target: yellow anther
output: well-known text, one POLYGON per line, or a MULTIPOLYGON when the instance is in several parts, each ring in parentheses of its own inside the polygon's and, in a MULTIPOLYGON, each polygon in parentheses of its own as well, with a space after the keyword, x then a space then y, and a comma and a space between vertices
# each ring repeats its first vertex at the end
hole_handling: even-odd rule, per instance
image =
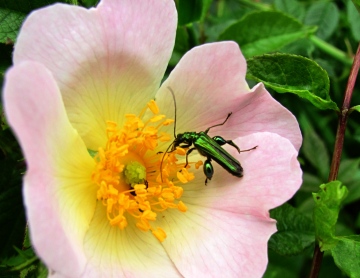
POLYGON ((156 230, 152 230, 152 234, 161 242, 163 242, 167 236, 164 230, 158 227, 156 230))
POLYGON ((187 183, 187 179, 186 178, 183 174, 183 173, 179 171, 178 173, 177 171, 177 178, 178 178, 180 182, 185 183, 187 183))
POLYGON ((117 127, 117 126, 116 122, 108 121, 107 124, 107 129, 106 127, 107 132, 115 132, 117 127))
POLYGON ((164 115, 157 115, 153 117, 150 119, 150 122, 156 122, 161 120, 166 116, 164 115))
POLYGON ((187 208, 185 204, 181 201, 179 201, 178 206, 178 210, 182 212, 186 212, 187 210, 187 208))
POLYGON ((119 128, 116 123, 111 121, 107 121, 106 133, 108 140, 105 146, 99 147, 97 153, 93 156, 96 164, 90 179, 98 185, 97 200, 106 207, 106 216, 111 226, 115 226, 124 230, 128 224, 127 217, 133 217, 136 222, 136 227, 143 231, 151 230, 154 236, 161 242, 166 239, 166 233, 160 228, 153 229, 150 223, 156 221, 157 213, 170 209, 177 209, 184 212, 188 209, 180 199, 183 193, 183 187, 173 185, 180 182, 185 183, 195 178, 186 168, 179 171, 180 166, 176 155, 186 155, 186 149, 180 148, 167 153, 157 154, 160 150, 156 149, 160 142, 171 141, 173 136, 159 130, 173 123, 172 119, 164 120, 165 116, 160 114, 156 102, 152 99, 138 116, 134 114, 125 114, 126 120, 123 127, 119 128), (147 112, 150 109, 154 116, 149 118, 147 112), (146 115, 146 122, 141 118, 146 115), (162 170, 160 174, 160 163, 162 170))
POLYGON ((162 125, 167 126, 173 123, 175 121, 172 119, 166 119, 162 124, 162 125))
POLYGON ((189 181, 190 181, 194 179, 194 174, 190 172, 185 168, 182 169, 182 173, 188 182, 189 181))
POLYGON ((108 193, 109 191, 109 194, 113 195, 117 195, 118 194, 118 190, 116 190, 111 184, 109 187, 108 193))
POLYGON ((159 135, 158 140, 160 140, 162 142, 166 142, 171 140, 171 136, 169 134, 162 132, 160 132, 160 137, 159 135))
POLYGON ((181 155, 186 155, 186 150, 180 147, 177 147, 176 150, 176 154, 181 155))
POLYGON ((107 199, 107 212, 110 213, 112 212, 113 204, 114 204, 114 200, 112 198, 108 198, 110 199, 107 199))
POLYGON ((161 195, 166 201, 170 202, 174 201, 175 197, 174 199, 174 194, 169 192, 166 192, 161 195))
POLYGON ((153 114, 157 114, 159 113, 159 109, 155 101, 153 100, 151 100, 147 105, 150 110, 151 110, 153 114))
MULTIPOLYGON (((139 208, 144 211, 150 211, 151 209, 151 207, 150 202, 146 201, 146 202, 139 203, 139 208)), ((156 218, 156 213, 155 216, 156 218)))
POLYGON ((183 193, 183 188, 178 186, 174 186, 174 189, 173 190, 175 198, 177 199, 181 198, 181 197, 183 193))
POLYGON ((199 160, 200 161, 196 162, 195 167, 197 169, 199 169, 200 166, 203 165, 203 161, 199 160))
POLYGON ((114 218, 110 220, 110 224, 113 226, 118 225, 124 226, 124 228, 127 224, 126 218, 122 215, 119 215, 114 218))
POLYGON ((149 187, 147 190, 148 193, 154 196, 160 196, 160 195, 162 191, 162 187, 163 186, 159 185, 155 187, 149 187))
POLYGON ((144 221, 139 221, 141 222, 137 222, 136 225, 139 229, 146 232, 150 230, 151 227, 149 223, 144 221))
POLYGON ((154 211, 149 210, 145 210, 142 215, 141 219, 145 220, 143 219, 154 221, 156 220, 156 213, 152 212, 154 211))

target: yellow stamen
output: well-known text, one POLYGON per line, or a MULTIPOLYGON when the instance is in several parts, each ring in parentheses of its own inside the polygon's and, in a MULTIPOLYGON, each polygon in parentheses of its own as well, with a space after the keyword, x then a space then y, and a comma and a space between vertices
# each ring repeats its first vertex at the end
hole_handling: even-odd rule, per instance
POLYGON ((153 100, 151 100, 147 105, 152 112, 152 113, 156 115, 157 114, 159 113, 159 109, 155 101, 153 100))
POLYGON ((203 161, 199 160, 201 161, 199 161, 195 164, 195 168, 198 169, 199 169, 200 166, 203 165, 203 161))
POLYGON ((182 172, 177 172, 177 177, 182 183, 186 183, 194 179, 194 175, 192 173, 188 172, 189 171, 185 168, 184 168, 180 171, 182 172))
POLYGON ((153 235, 161 242, 163 242, 165 240, 166 236, 166 234, 164 230, 160 228, 155 229, 157 230, 152 230, 153 235))
POLYGON ((156 102, 152 99, 138 116, 131 114, 125 115, 126 120, 123 127, 119 128, 117 123, 108 121, 106 131, 108 140, 105 146, 99 148, 95 156, 96 166, 92 174, 92 180, 98 185, 97 198, 106 208, 106 216, 109 221, 109 225, 118 227, 122 230, 128 226, 128 217, 136 218, 136 226, 143 231, 150 231, 160 242, 166 239, 166 232, 159 227, 153 228, 157 217, 157 213, 170 209, 177 209, 182 212, 186 212, 186 206, 180 199, 183 193, 183 188, 174 184, 190 182, 195 176, 184 168, 184 164, 179 164, 176 155, 186 156, 186 149, 178 148, 173 152, 162 154, 157 154, 160 150, 156 150, 160 142, 170 141, 172 137, 168 134, 159 130, 163 127, 175 122, 171 119, 162 120, 166 117, 160 114, 156 102), (142 117, 149 114, 145 110, 150 110, 153 114, 144 124, 142 117), (160 173, 160 163, 164 172, 160 173))

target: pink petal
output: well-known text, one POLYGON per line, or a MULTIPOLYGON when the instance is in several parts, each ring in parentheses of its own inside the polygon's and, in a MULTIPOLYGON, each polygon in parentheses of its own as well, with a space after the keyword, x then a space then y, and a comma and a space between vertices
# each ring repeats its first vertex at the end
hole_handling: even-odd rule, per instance
MULTIPOLYGON (((216 162, 212 162, 214 169, 214 176, 207 186, 204 185, 205 177, 201 168, 195 172, 196 177, 196 181, 184 186, 184 193, 182 199, 185 204, 192 204, 240 214, 248 215, 248 214, 260 217, 268 217, 268 210, 278 206, 290 199, 299 188, 302 182, 302 172, 299 164, 297 160, 297 152, 288 140, 276 134, 268 133, 257 133, 233 140, 242 150, 258 146, 255 150, 238 154, 236 150, 230 146, 223 146, 226 150, 239 160, 244 170, 242 178, 235 177, 228 173, 220 166, 216 162)), ((188 159, 191 161, 197 161, 200 157, 188 159)))
POLYGON ((38 254, 52 270, 62 270, 64 275, 71 276, 79 276, 87 262, 82 249, 82 241, 94 212, 96 191, 89 181, 94 162, 78 134, 69 123, 63 104, 59 90, 52 75, 43 65, 33 62, 23 62, 10 69, 6 75, 4 91, 4 101, 6 114, 10 124, 18 138, 25 156, 28 167, 24 181, 24 197, 30 229, 32 242, 38 254))
POLYGON ((246 68, 246 62, 237 44, 233 42, 219 42, 199 46, 192 49, 185 54, 158 91, 156 98, 161 111, 169 117, 174 115, 174 105, 168 86, 173 90, 175 94, 178 113, 178 132, 190 131, 188 129, 204 128, 204 124, 207 126, 215 121, 219 119, 224 119, 233 106, 236 99, 240 92, 249 92, 250 90, 245 80, 246 68))
POLYGON ((234 138, 235 133, 240 134, 239 137, 245 136, 257 132, 270 132, 275 133, 289 140, 298 152, 302 143, 302 135, 296 118, 284 107, 273 98, 265 88, 263 84, 260 83, 250 90, 252 93, 248 97, 244 97, 240 105, 226 124, 226 126, 219 127, 218 132, 223 135, 228 129, 230 138, 234 138))
POLYGON ((121 127, 124 120, 124 113, 138 113, 153 96, 161 81, 173 48, 176 28, 176 9, 173 1, 163 1, 103 0, 96 9, 87 10, 83 8, 62 4, 58 4, 33 12, 25 22, 22 28, 15 47, 14 60, 15 64, 28 60, 33 60, 44 64, 53 74, 59 86, 70 121, 80 134, 88 148, 95 150, 106 142, 105 125, 106 120, 116 121, 121 127))
POLYGON ((300 130, 295 117, 272 97, 261 84, 250 90, 245 80, 246 68, 246 62, 237 44, 233 42, 222 42, 202 45, 193 49, 186 53, 160 89, 156 97, 161 111, 169 117, 174 117, 174 105, 168 86, 174 91, 177 105, 177 133, 189 131, 202 131, 211 126, 223 122, 229 112, 234 113, 224 125, 210 131, 210 135, 221 135, 228 139, 232 139, 253 133, 266 131, 276 133, 290 140, 296 149, 300 148, 302 139, 300 130))
POLYGON ((266 269, 267 263, 267 242, 269 238, 276 230, 275 221, 268 218, 259 218, 249 215, 245 215, 217 210, 217 208, 205 208, 201 206, 193 205, 188 205, 188 210, 185 214, 174 210, 164 214, 161 223, 169 233, 167 239, 163 243, 164 246, 171 259, 184 277, 261 277, 266 269))

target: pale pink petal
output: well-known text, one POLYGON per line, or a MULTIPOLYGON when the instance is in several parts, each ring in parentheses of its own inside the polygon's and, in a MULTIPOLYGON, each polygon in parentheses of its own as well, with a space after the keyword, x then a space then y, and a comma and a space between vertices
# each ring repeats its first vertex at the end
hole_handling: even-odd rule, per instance
POLYGON ((85 266, 86 260, 83 250, 82 242, 95 209, 96 197, 96 187, 90 183, 91 172, 94 166, 94 162, 77 132, 70 124, 66 115, 59 90, 52 75, 43 65, 33 62, 24 62, 10 69, 6 75, 4 91, 4 102, 7 118, 21 145, 28 167, 24 180, 24 197, 32 242, 36 251, 50 269, 57 271, 61 270, 64 276, 79 276, 85 266))
MULTIPOLYGON (((300 166, 297 160, 297 152, 288 140, 276 134, 270 133, 257 133, 233 140, 242 150, 258 146, 255 150, 238 154, 236 150, 230 146, 223 147, 238 160, 239 160, 244 170, 242 178, 235 177, 228 173, 223 168, 213 161, 214 171, 213 179, 205 187, 204 182, 205 177, 201 168, 195 172, 196 180, 190 184, 184 184, 184 194, 182 198, 185 204, 192 204, 246 215, 248 214, 263 217, 268 217, 268 210, 278 206, 282 204, 291 198, 299 188, 302 182, 302 174, 300 166)), ((188 159, 192 161, 197 161, 201 156, 188 159)))
POLYGON ((168 232, 168 237, 163 243, 164 247, 177 268, 184 277, 244 277, 249 278, 262 276, 267 266, 267 242, 269 238, 276 230, 275 221, 266 217, 258 218, 250 215, 221 211, 216 208, 207 208, 195 205, 188 205, 188 210, 185 214, 178 211, 171 211, 163 214, 160 221, 168 232))
POLYGON ((123 231, 116 227, 110 227, 106 215, 106 208, 99 203, 88 233, 85 238, 85 252, 89 260, 84 273, 83 277, 142 277, 182 277, 161 244, 150 232, 144 232, 136 228, 133 218, 128 217, 129 224, 123 231))
POLYGON ((177 16, 174 2, 154 0, 149 1, 117 0, 103 0, 96 9, 87 10, 80 7, 62 4, 58 4, 33 12, 27 19, 22 28, 15 47, 14 64, 27 60, 33 60, 44 64, 53 74, 59 86, 70 121, 80 134, 88 148, 95 150, 106 142, 105 129, 107 120, 116 121, 121 127, 126 113, 138 113, 154 95, 164 74, 174 43, 177 16))
POLYGON ((245 81, 246 67, 246 62, 237 44, 233 42, 218 42, 204 45, 194 48, 184 55, 176 67, 171 73, 168 79, 164 82, 156 96, 157 101, 161 111, 169 117, 174 117, 174 105, 168 86, 174 91, 177 105, 177 133, 192 131, 200 132, 213 125, 222 123, 230 112, 234 113, 224 125, 214 128, 208 134, 223 136, 229 140, 256 132, 271 132, 276 133, 290 140, 296 149, 300 148, 302 139, 300 130, 295 117, 272 97, 260 83, 251 91, 245 81))
POLYGON ((275 133, 291 141, 297 152, 300 148, 302 143, 302 137, 298 122, 294 116, 284 107, 273 98, 267 91, 262 83, 260 83, 250 90, 252 92, 248 97, 244 97, 237 109, 230 118, 226 125, 218 127, 211 134, 215 135, 220 134, 228 134, 229 138, 241 137, 258 132, 268 132, 275 133), (239 133, 239 137, 235 135, 239 133))
POLYGON ((156 95, 156 100, 162 112, 171 118, 174 113, 174 106, 172 97, 168 87, 174 91, 176 99, 178 117, 177 130, 179 132, 189 131, 188 128, 193 129, 202 128, 220 119, 224 119, 228 112, 232 111, 239 94, 251 91, 250 90, 245 80, 246 68, 246 63, 245 59, 242 55, 238 46, 235 42, 219 42, 199 46, 192 49, 184 55, 180 61, 163 84, 156 95))

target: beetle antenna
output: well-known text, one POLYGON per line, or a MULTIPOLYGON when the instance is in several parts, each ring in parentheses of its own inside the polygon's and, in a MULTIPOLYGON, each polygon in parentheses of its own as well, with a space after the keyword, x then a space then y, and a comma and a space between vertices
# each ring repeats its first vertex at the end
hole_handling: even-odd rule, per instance
POLYGON ((173 146, 173 145, 175 141, 173 141, 169 146, 165 152, 163 156, 160 164, 160 168, 161 182, 163 182, 162 169, 162 167, 165 155, 167 154, 171 146, 173 146))
POLYGON ((176 129, 177 113, 177 109, 175 96, 173 90, 169 87, 167 87, 171 93, 173 98, 175 110, 174 121, 174 138, 176 138, 176 129))

